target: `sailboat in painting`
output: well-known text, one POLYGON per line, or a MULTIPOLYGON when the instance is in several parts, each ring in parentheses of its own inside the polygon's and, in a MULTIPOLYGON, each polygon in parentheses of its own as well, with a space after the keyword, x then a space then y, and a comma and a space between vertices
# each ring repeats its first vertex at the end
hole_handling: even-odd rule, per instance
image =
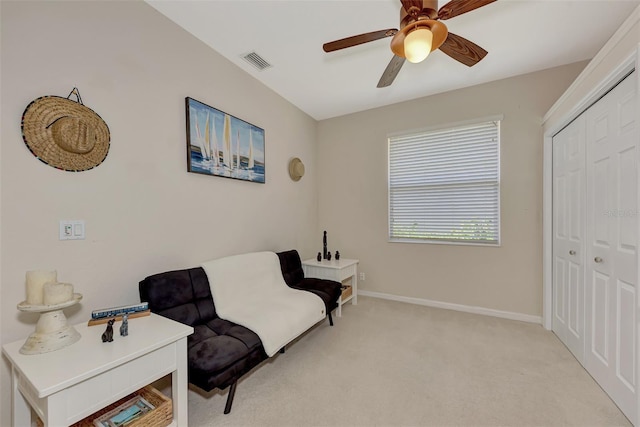
POLYGON ((200 149, 200 153, 203 160, 208 160, 207 155, 205 140, 205 136, 203 136, 199 126, 198 123, 197 116, 195 122, 196 138, 200 149))
POLYGON ((212 156, 211 155, 211 145, 210 122, 210 116, 208 112, 207 115, 205 125, 205 132, 203 144, 201 145, 204 150, 202 154, 204 160, 210 160, 212 156))
POLYGON ((231 170, 233 169, 233 162, 231 148, 231 133, 230 116, 226 113, 224 117, 223 140, 223 165, 226 169, 231 170))
POLYGON ((248 160, 248 164, 247 169, 252 170, 254 169, 255 165, 253 150, 253 143, 252 132, 250 129, 249 134, 249 147, 248 160))
POLYGON ((218 141, 216 129, 215 124, 215 118, 212 118, 211 123, 212 130, 211 130, 209 139, 209 143, 210 155, 213 161, 213 167, 219 167, 219 156, 218 141), (213 148, 211 144, 213 140, 213 148))
POLYGON ((241 168, 240 157, 240 130, 237 130, 236 141, 236 169, 240 169, 241 168))

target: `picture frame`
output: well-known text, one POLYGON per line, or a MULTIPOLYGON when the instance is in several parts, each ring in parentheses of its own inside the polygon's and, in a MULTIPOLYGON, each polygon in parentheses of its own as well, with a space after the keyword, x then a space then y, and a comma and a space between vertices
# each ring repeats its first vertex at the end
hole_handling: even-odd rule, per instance
POLYGON ((190 97, 185 97, 186 116, 187 166, 188 172, 242 180, 251 182, 266 183, 265 146, 265 131, 261 128, 190 97))

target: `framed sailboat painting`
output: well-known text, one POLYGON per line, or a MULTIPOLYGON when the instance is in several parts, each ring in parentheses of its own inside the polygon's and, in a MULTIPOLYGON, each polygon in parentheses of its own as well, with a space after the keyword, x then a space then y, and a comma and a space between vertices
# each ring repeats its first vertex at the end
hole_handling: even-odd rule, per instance
POLYGON ((260 183, 265 183, 265 133, 263 129, 187 96, 186 103, 187 163, 189 172, 231 178, 260 183))

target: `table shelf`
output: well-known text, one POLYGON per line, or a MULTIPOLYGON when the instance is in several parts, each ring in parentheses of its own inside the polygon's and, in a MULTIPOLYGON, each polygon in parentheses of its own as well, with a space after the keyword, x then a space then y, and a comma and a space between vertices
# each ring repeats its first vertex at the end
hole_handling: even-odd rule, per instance
POLYGON ((303 260, 302 265, 305 277, 318 278, 329 280, 333 280, 342 283, 349 280, 352 288, 352 294, 343 300, 342 296, 339 298, 337 312, 338 317, 342 317, 342 305, 350 301, 353 305, 357 305, 357 291, 358 269, 359 260, 355 259, 343 259, 327 261, 327 260, 318 261, 315 259, 303 260))

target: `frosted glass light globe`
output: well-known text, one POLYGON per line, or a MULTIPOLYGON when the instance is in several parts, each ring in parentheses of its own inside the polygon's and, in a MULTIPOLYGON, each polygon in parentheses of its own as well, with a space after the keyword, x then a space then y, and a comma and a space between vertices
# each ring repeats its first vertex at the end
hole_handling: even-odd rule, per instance
POLYGON ((418 27, 406 36, 404 42, 404 50, 406 58, 409 62, 418 63, 424 60, 430 53, 432 46, 433 34, 428 28, 418 27))

